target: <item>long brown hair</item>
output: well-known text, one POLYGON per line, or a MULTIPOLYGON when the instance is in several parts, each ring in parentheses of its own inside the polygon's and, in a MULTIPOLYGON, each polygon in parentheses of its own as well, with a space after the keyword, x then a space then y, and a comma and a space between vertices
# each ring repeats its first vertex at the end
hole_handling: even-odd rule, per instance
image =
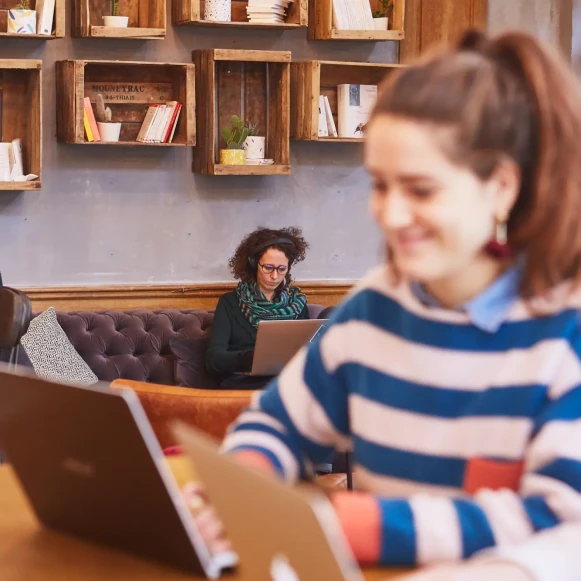
POLYGON ((526 263, 521 288, 522 297, 542 296, 559 283, 571 279, 577 287, 581 282, 581 95, 574 75, 562 58, 533 37, 525 33, 511 32, 491 38, 478 31, 468 31, 456 46, 430 53, 411 66, 399 69, 388 77, 381 89, 371 120, 382 114, 392 114, 452 128, 455 137, 443 146, 450 158, 469 167, 483 180, 489 179, 502 156, 512 158, 521 169, 521 189, 508 220, 508 243, 515 254, 526 253, 526 263))

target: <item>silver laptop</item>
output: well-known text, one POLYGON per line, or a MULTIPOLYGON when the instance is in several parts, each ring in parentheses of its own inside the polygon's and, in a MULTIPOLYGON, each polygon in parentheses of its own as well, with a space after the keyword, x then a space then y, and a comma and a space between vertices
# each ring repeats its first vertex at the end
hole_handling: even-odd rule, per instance
POLYGON ((191 573, 216 578, 222 569, 236 564, 236 554, 226 553, 212 558, 203 542, 137 396, 133 391, 112 389, 107 384, 79 387, 50 382, 32 376, 20 368, 17 373, 7 373, 5 365, 0 370, 0 448, 5 454, 39 520, 48 527, 168 564, 191 573))
POLYGON ((329 321, 322 319, 288 320, 271 321, 263 320, 259 322, 257 329, 257 335, 251 371, 242 374, 256 376, 274 376, 279 374, 283 368, 301 348, 305 344, 315 339, 329 321))
POLYGON ((241 465, 232 459, 219 453, 216 443, 198 430, 180 424, 175 425, 175 432, 179 440, 183 443, 208 498, 222 522, 240 562, 239 568, 241 578, 256 581, 363 581, 364 577, 355 560, 330 502, 324 493, 315 486, 305 484, 292 488, 283 484, 278 480, 241 465))

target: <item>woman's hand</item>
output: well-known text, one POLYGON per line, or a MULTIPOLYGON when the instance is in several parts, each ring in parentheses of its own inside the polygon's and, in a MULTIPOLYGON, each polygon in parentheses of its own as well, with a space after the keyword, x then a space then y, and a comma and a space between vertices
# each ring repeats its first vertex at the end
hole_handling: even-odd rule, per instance
POLYGON ((226 536, 223 526, 214 509, 209 502, 201 485, 196 482, 190 482, 183 487, 183 494, 201 536, 213 556, 233 550, 230 542, 226 536))
POLYGON ((393 581, 534 581, 532 577, 523 569, 519 566, 507 561, 483 562, 476 561, 472 562, 439 565, 426 568, 417 572, 398 577, 393 581))

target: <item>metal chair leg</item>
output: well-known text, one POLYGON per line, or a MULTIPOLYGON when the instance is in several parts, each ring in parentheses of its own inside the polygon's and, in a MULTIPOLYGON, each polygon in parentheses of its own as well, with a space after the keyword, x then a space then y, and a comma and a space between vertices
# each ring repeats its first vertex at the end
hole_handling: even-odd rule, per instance
POLYGON ((351 457, 351 453, 346 451, 345 456, 346 467, 347 479, 347 488, 349 491, 353 491, 352 472, 351 457))
POLYGON ((10 372, 15 371, 18 363, 20 344, 18 344, 14 347, 13 347, 10 353, 8 364, 8 369, 10 372))

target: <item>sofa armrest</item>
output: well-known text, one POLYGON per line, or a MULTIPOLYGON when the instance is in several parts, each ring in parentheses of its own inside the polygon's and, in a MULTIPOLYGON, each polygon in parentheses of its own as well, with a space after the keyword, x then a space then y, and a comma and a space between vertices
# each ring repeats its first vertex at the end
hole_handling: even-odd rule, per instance
POLYGON ((155 433, 162 448, 166 448, 178 444, 171 428, 171 423, 176 420, 192 425, 212 436, 222 440, 229 426, 250 403, 251 398, 255 391, 251 390, 210 390, 161 385, 124 379, 116 379, 111 386, 118 388, 129 388, 134 390, 138 396, 155 433))

